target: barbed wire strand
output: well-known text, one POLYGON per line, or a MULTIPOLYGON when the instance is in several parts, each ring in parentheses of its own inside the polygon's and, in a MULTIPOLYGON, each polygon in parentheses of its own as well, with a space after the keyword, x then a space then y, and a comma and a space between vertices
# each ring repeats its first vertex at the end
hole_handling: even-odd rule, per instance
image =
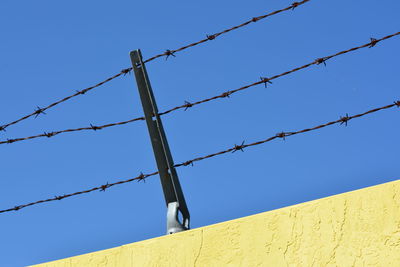
POLYGON ((230 28, 214 34, 208 35, 203 39, 199 41, 189 44, 174 50, 167 50, 163 53, 161 53, 150 58, 144 61, 144 63, 146 63, 158 58, 166 56, 166 59, 171 56, 175 56, 175 53, 198 45, 215 39, 217 37, 237 29, 241 28, 250 24, 274 15, 284 12, 284 11, 293 10, 297 7, 306 3, 310 1, 311 0, 304 0, 300 2, 294 2, 289 6, 285 8, 278 10, 272 12, 261 16, 251 18, 251 19, 241 24, 234 26, 230 28))
POLYGON ((4 141, 0 141, 0 144, 8 144, 16 142, 24 141, 37 138, 46 137, 50 138, 63 133, 82 131, 89 130, 93 130, 95 131, 114 126, 127 124, 136 121, 143 120, 146 118, 142 117, 132 119, 115 123, 111 123, 99 126, 91 125, 86 127, 67 129, 58 131, 46 132, 36 135, 21 138, 9 139, 8 139, 4 141))
MULTIPOLYGON (((260 84, 264 84, 266 85, 273 80, 293 73, 312 66, 322 64, 326 64, 326 61, 332 58, 358 50, 362 48, 370 47, 374 47, 378 42, 389 39, 398 35, 400 35, 400 32, 396 32, 398 33, 391 34, 379 39, 371 38, 371 41, 365 44, 345 50, 336 53, 325 57, 319 58, 309 63, 277 75, 273 76, 269 78, 261 77, 260 81, 241 87, 237 89, 227 91, 219 95, 201 100, 196 102, 191 103, 186 101, 185 100, 185 104, 172 108, 163 112, 159 113, 159 115, 164 115, 175 111, 181 109, 187 109, 191 107, 218 99, 229 98, 233 94, 237 92, 242 91, 260 84)), ((107 124, 99 126, 91 125, 87 127, 76 128, 57 131, 49 132, 45 132, 41 134, 25 137, 12 139, 8 139, 0 142, 0 144, 7 144, 27 140, 44 137, 52 137, 59 134, 63 133, 80 131, 89 130, 93 130, 95 131, 114 126, 127 124, 135 121, 144 120, 144 117, 138 117, 130 120, 107 124)))
MULTIPOLYGON (((292 10, 301 5, 312 0, 304 0, 300 2, 294 2, 289 6, 285 8, 278 10, 272 12, 261 16, 255 17, 241 24, 211 35, 207 35, 207 38, 201 40, 184 46, 174 50, 166 50, 166 52, 159 54, 148 59, 143 62, 147 63, 161 57, 166 56, 166 60, 170 55, 175 57, 175 53, 179 52, 206 42, 214 39, 219 36, 243 27, 249 24, 266 18, 280 13, 285 11, 292 10)), ((121 70, 119 73, 118 73, 93 86, 86 88, 55 102, 43 108, 37 107, 35 111, 18 119, 6 124, 0 126, 0 131, 5 131, 9 127, 27 119, 34 116, 37 117, 41 114, 46 114, 45 111, 79 95, 83 95, 87 92, 94 89, 123 75, 124 76, 132 71, 132 67, 121 70)), ((27 140, 26 138, 21 140, 27 140)))
MULTIPOLYGON (((239 145, 235 145, 232 147, 222 151, 192 159, 179 164, 175 164, 174 167, 179 167, 193 165, 193 163, 228 153, 232 153, 238 151, 244 151, 243 149, 254 146, 263 144, 279 138, 284 139, 291 136, 308 132, 324 128, 336 124, 343 124, 347 127, 348 122, 353 119, 358 118, 383 110, 395 107, 400 107, 400 101, 395 101, 394 103, 384 106, 372 109, 368 111, 351 116, 348 115, 342 116, 337 120, 332 121, 309 128, 306 128, 302 130, 290 132, 280 132, 266 139, 247 144, 243 142, 239 145)), ((158 174, 158 172, 151 172, 153 173, 146 174, 140 173, 140 175, 136 177, 111 183, 107 183, 87 190, 77 192, 58 196, 25 204, 19 205, 12 208, 5 209, 0 211, 2 213, 13 211, 17 211, 23 208, 43 203, 60 200, 71 197, 96 191, 104 191, 113 186, 127 183, 135 181, 143 181, 147 178, 158 174)))

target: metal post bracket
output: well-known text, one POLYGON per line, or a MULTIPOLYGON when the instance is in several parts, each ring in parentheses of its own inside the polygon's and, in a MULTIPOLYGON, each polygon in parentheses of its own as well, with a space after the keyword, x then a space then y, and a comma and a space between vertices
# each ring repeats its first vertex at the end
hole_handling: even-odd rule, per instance
POLYGON ((142 60, 142 56, 140 50, 135 50, 130 53, 133 68, 141 100, 150 137, 158 169, 167 207, 167 233, 170 234, 190 229, 189 228, 190 216, 181 187, 169 147, 161 119, 159 115, 154 95, 150 83, 145 65, 142 60), (179 221, 179 212, 182 216, 182 222, 179 221))

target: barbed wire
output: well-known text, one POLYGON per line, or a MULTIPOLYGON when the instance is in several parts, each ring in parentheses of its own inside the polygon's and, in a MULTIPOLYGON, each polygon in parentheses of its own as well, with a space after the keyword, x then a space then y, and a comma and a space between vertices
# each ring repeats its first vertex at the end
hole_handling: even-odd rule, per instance
MULTIPOLYGON (((358 118, 383 110, 395 107, 400 107, 400 101, 395 101, 394 103, 369 110, 365 112, 350 116, 346 112, 346 115, 339 118, 339 119, 322 124, 313 127, 291 132, 280 132, 272 136, 262 140, 247 144, 243 141, 240 145, 236 144, 230 148, 204 156, 199 157, 174 165, 174 167, 179 167, 192 165, 196 162, 211 158, 228 153, 233 153, 237 151, 244 151, 245 148, 263 144, 271 141, 275 139, 284 139, 291 136, 308 132, 324 128, 335 124, 339 124, 347 126, 348 122, 353 119, 358 118)), ((158 174, 158 172, 151 172, 153 173, 146 174, 140 173, 140 175, 136 177, 111 183, 107 183, 90 189, 73 193, 56 196, 50 198, 16 206, 12 208, 5 209, 0 211, 2 213, 13 211, 17 211, 23 208, 43 203, 60 200, 71 197, 96 191, 104 191, 113 186, 127 183, 135 181, 143 181, 147 178, 158 174)))
MULTIPOLYGON (((219 36, 243 27, 249 24, 266 18, 280 13, 289 10, 293 10, 297 7, 311 0, 304 0, 300 2, 294 2, 289 6, 285 8, 278 10, 272 12, 261 16, 255 17, 239 25, 234 26, 230 28, 214 34, 208 35, 207 34, 207 38, 201 40, 184 46, 174 50, 166 50, 166 52, 156 55, 144 61, 146 63, 152 61, 165 55, 166 59, 171 56, 175 57, 175 53, 182 51, 208 41, 213 40, 219 36)), ((18 119, 0 126, 0 131, 6 131, 7 128, 34 116, 36 118, 41 114, 46 114, 45 111, 66 101, 79 95, 83 95, 87 92, 94 89, 123 75, 124 76, 132 71, 132 67, 129 67, 95 85, 76 92, 43 108, 37 106, 35 110, 31 113, 24 116, 18 119)), ((26 138, 18 138, 20 141, 34 138, 36 137, 26 138)), ((67 130, 62 132, 68 132, 67 130)), ((37 137, 42 137, 38 135, 37 137)))
POLYGON ((146 118, 142 117, 132 119, 115 123, 111 123, 103 125, 98 126, 90 124, 90 126, 84 127, 67 129, 58 131, 46 132, 44 132, 44 133, 26 137, 12 139, 8 139, 4 141, 0 141, 0 144, 8 144, 16 142, 45 137, 50 138, 63 133, 74 132, 78 131, 93 130, 95 131, 114 126, 127 124, 136 121, 143 120, 146 118))
POLYGON ((144 61, 144 63, 146 63, 158 58, 163 57, 165 56, 167 60, 170 56, 176 57, 175 56, 175 52, 179 52, 198 45, 215 39, 220 36, 227 33, 237 29, 241 28, 250 24, 274 15, 284 12, 284 11, 293 10, 297 7, 306 3, 310 1, 311 0, 304 0, 300 2, 294 2, 289 6, 285 8, 278 10, 272 12, 261 16, 251 18, 251 19, 246 21, 243 23, 217 33, 205 36, 207 37, 201 40, 184 46, 174 50, 171 50, 167 49, 164 53, 161 53, 150 58, 144 61))
MULTIPOLYGON (((224 99, 228 98, 233 94, 261 84, 267 85, 272 83, 272 80, 282 77, 312 66, 315 65, 325 64, 326 66, 326 61, 332 58, 367 47, 371 48, 375 46, 378 42, 389 39, 398 35, 400 35, 400 32, 388 35, 379 39, 371 38, 369 42, 362 45, 338 52, 337 53, 314 60, 311 62, 301 66, 274 76, 268 78, 264 77, 260 77, 259 81, 255 82, 233 90, 226 91, 219 95, 201 100, 193 103, 187 101, 182 105, 180 105, 160 113, 158 115, 165 115, 180 109, 186 110, 191 107, 218 99, 224 99)), ((95 131, 114 126, 127 124, 135 121, 144 120, 144 117, 138 117, 130 120, 96 126, 92 125, 85 127, 69 129, 57 131, 49 132, 45 132, 41 134, 25 137, 12 139, 8 139, 0 142, 0 144, 8 144, 16 142, 21 141, 44 137, 52 137, 63 133, 80 131, 89 130, 93 130, 95 131)))
POLYGON ((236 144, 232 147, 228 149, 205 156, 200 157, 175 165, 175 167, 186 166, 191 165, 195 162, 203 160, 231 152, 241 151, 245 148, 254 146, 266 143, 278 138, 284 139, 291 136, 327 127, 336 124, 343 124, 347 127, 349 120, 357 118, 373 113, 383 110, 395 107, 400 107, 400 101, 395 101, 395 103, 384 106, 372 109, 365 112, 350 116, 346 112, 346 115, 341 117, 337 120, 332 121, 309 128, 291 132, 280 132, 266 139, 251 143, 245 145, 244 140, 240 145, 236 145, 236 144))

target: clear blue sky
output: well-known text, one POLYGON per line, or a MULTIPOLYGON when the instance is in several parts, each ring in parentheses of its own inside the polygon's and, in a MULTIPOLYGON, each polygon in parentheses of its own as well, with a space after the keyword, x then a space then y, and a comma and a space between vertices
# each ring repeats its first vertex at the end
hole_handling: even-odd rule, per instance
MULTIPOLYGON (((174 49, 246 20, 289 5, 291 1, 150 1, 19 1, 3 0, 0 5, 0 84, 1 90, 0 123, 5 123, 97 82, 130 66, 129 51, 140 48, 146 58, 169 49, 174 49)), ((237 218, 397 179, 399 175, 399 110, 392 109, 350 122, 347 127, 336 125, 322 130, 295 136, 198 163, 191 167, 179 168, 178 172, 192 218, 193 228, 237 218)), ((252 142, 281 132, 301 129, 388 104, 400 98, 398 83, 400 55, 398 51, 400 41, 398 37, 380 43, 372 49, 365 49, 330 60, 326 67, 319 65, 276 80, 267 89, 261 85, 227 98, 163 116, 163 120, 173 155, 176 163, 228 148, 243 141, 252 142)), ((220 37, 213 41, 177 54, 176 58, 155 60, 147 65, 160 111, 189 101, 196 101, 258 80, 260 76, 273 76, 326 55, 368 42, 370 37, 379 38, 400 30, 399 1, 331 1, 314 0, 292 11, 283 13, 220 37)), ((164 235, 166 210, 158 177, 151 177, 144 183, 131 183, 109 189, 0 215, 0 266, 12 267, 39 263, 113 247, 137 241, 164 235)), ((156 169, 145 122, 131 124, 97 131, 74 133, 1 146, 0 209, 80 190, 150 172, 156 169)), ((30 119, 0 133, 1 140, 51 131, 124 120, 143 115, 133 75, 128 75, 51 110, 36 119, 30 119)))

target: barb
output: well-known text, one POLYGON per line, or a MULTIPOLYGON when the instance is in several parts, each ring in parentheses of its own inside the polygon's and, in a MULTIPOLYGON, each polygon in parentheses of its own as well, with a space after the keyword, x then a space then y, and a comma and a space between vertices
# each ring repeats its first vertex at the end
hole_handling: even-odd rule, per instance
MULTIPOLYGON (((316 130, 320 129, 336 124, 343 124, 343 117, 341 117, 337 120, 331 121, 320 125, 293 132, 281 132, 274 135, 266 139, 247 144, 243 141, 240 145, 235 144, 234 146, 225 150, 204 156, 198 157, 184 162, 179 164, 175 164, 174 167, 189 166, 196 162, 232 152, 239 151, 239 150, 244 152, 244 148, 250 147, 263 144, 271 141, 278 138, 286 138, 291 136, 316 130)), ((155 172, 147 174, 140 173, 140 175, 136 177, 125 180, 120 181, 113 183, 108 183, 86 190, 54 197, 29 203, 16 206, 12 208, 5 209, 0 211, 2 213, 13 211, 17 211, 23 208, 43 203, 48 202, 59 200, 70 197, 88 193, 95 191, 104 191, 109 188, 113 186, 128 183, 134 181, 145 181, 146 178, 158 174, 158 172, 155 172)), ((368 111, 358 114, 351 116, 346 115, 346 123, 352 119, 358 118, 383 110, 395 107, 400 107, 400 101, 395 101, 394 103, 384 106, 372 109, 368 111)))
POLYGON ((46 114, 45 111, 66 101, 79 95, 82 95, 89 91, 102 85, 124 74, 125 75, 130 72, 133 68, 129 68, 123 70, 119 73, 93 86, 87 88, 80 91, 76 91, 75 93, 53 103, 43 108, 38 107, 35 111, 16 120, 6 124, 0 126, 0 130, 4 131, 9 127, 27 119, 33 116, 36 118, 41 114, 46 114))
MULTIPOLYGON (((345 50, 336 53, 328 56, 316 59, 311 62, 301 66, 274 76, 268 78, 264 77, 260 77, 258 81, 233 90, 226 91, 219 95, 201 100, 196 102, 191 102, 185 101, 183 105, 177 106, 163 112, 159 113, 160 116, 173 112, 177 110, 182 109, 186 110, 191 107, 218 99, 229 98, 233 94, 250 88, 260 84, 268 85, 266 84, 272 84, 271 80, 273 80, 293 73, 310 67, 314 65, 318 65, 324 63, 328 60, 338 56, 342 55, 358 50, 362 48, 370 47, 373 43, 375 46, 378 42, 389 39, 398 35, 400 35, 400 32, 399 32, 386 36, 380 39, 371 38, 371 41, 365 44, 345 50)), ((119 125, 123 125, 129 123, 140 120, 144 120, 144 117, 140 117, 125 121, 113 123, 100 126, 83 127, 79 128, 62 130, 53 132, 52 137, 59 134, 69 132, 73 132, 87 130, 94 130, 106 128, 119 125)), ((28 140, 43 137, 51 137, 44 134, 40 134, 32 136, 12 139, 4 141, 0 141, 0 145, 8 143, 8 144, 20 141, 28 140)), ((2 130, 0 126, 0 131, 2 130)))
MULTIPOLYGON (((170 56, 176 57, 175 53, 179 52, 206 42, 214 39, 219 36, 229 32, 243 27, 253 22, 256 22, 260 20, 288 10, 292 10, 297 7, 311 0, 304 0, 300 2, 294 2, 289 6, 285 8, 278 10, 272 12, 258 17, 253 18, 239 25, 230 28, 212 35, 207 35, 205 39, 189 44, 174 50, 167 49, 165 52, 152 57, 143 62, 146 63, 154 60, 161 57, 165 56, 166 61, 170 56)), ((7 124, 0 125, 0 131, 4 131, 12 125, 16 124, 29 118, 33 116, 37 117, 41 113, 51 108, 55 106, 79 95, 83 95, 87 92, 104 84, 122 75, 124 76, 132 71, 131 67, 122 70, 117 74, 95 85, 82 90, 75 93, 51 104, 43 108, 39 108, 33 112, 7 124)))
POLYGON ((289 6, 285 8, 278 10, 272 12, 261 16, 251 18, 251 19, 241 24, 234 26, 230 28, 214 34, 206 35, 206 38, 205 38, 201 40, 184 46, 174 50, 167 50, 163 53, 161 53, 150 58, 144 61, 144 63, 146 63, 161 57, 165 56, 167 61, 169 56, 175 56, 174 54, 176 53, 209 41, 213 40, 222 35, 232 31, 246 26, 250 24, 274 15, 281 13, 285 11, 293 10, 297 7, 306 3, 310 1, 311 0, 304 0, 300 2, 295 2, 293 3, 289 6))

